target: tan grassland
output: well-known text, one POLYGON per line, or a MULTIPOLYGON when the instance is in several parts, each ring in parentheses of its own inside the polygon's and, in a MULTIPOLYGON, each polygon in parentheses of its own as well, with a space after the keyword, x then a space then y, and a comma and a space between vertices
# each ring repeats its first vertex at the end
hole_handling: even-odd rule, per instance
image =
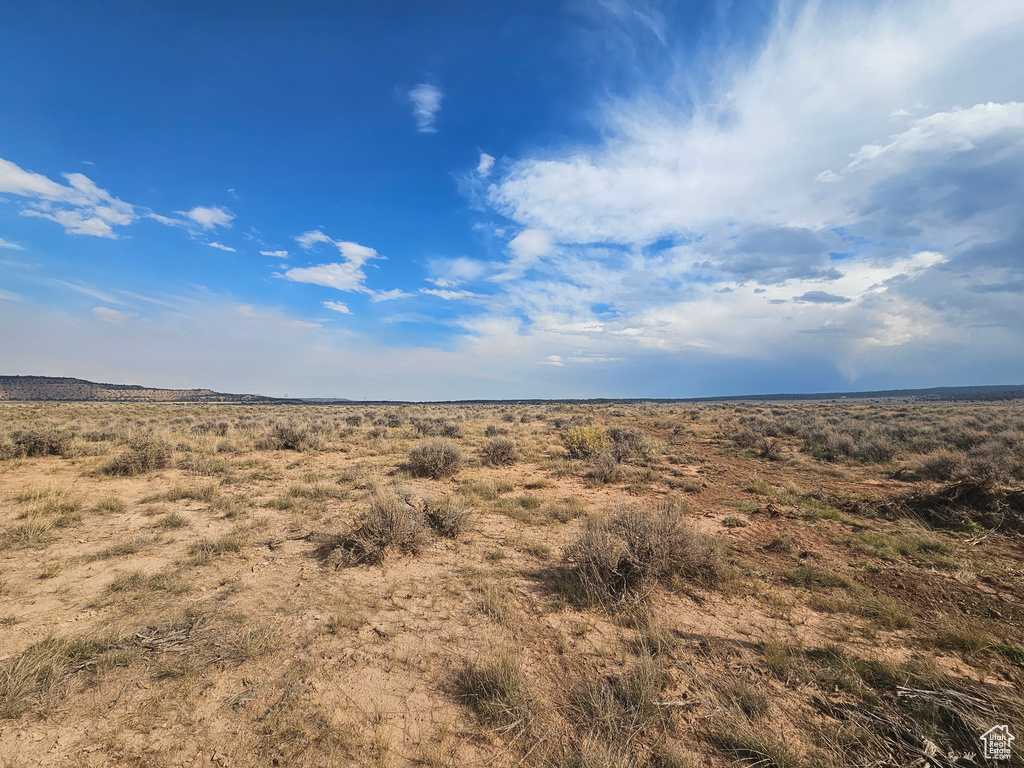
POLYGON ((1020 738, 1011 766, 1024 762, 1024 403, 856 402, 804 403, 389 406, 287 406, 78 403, 0 403, 0 766, 663 766, 980 766, 981 733, 1004 723, 1020 738))

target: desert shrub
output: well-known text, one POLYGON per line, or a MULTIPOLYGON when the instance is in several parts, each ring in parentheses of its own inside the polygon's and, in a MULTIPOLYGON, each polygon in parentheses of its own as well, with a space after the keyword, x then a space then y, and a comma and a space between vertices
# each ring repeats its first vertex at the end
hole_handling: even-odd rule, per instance
POLYGON ((491 424, 489 424, 485 429, 484 434, 487 438, 509 434, 509 428, 491 424))
POLYGON ((919 462, 915 473, 922 479, 938 481, 949 481, 960 475, 966 469, 967 461, 966 455, 962 452, 956 451, 942 450, 934 454, 927 456, 919 462))
POLYGON ((74 435, 72 431, 51 426, 24 430, 16 430, 4 439, 0 439, 0 458, 62 456, 66 456, 71 453, 74 443, 74 435))
POLYGON ((429 541, 428 529, 422 513, 400 497, 392 489, 376 488, 370 498, 368 507, 360 514, 349 533, 335 542, 328 560, 336 566, 354 565, 360 563, 378 564, 391 554, 419 554, 429 541))
POLYGON ((780 459, 782 455, 782 445, 779 440, 771 437, 765 436, 758 441, 757 446, 760 457, 773 461, 780 459))
POLYGON ((148 437, 135 440, 129 444, 128 448, 109 462, 103 469, 104 474, 124 476, 133 476, 156 470, 168 468, 171 464, 172 454, 172 446, 167 442, 158 438, 148 437))
POLYGON ((462 437, 463 433, 462 429, 459 425, 442 418, 414 418, 410 419, 410 424, 417 435, 431 437, 437 437, 437 436, 455 439, 462 437))
POLYGON ((447 538, 457 538, 466 528, 471 517, 472 511, 459 496, 447 495, 437 499, 427 500, 424 504, 424 519, 427 524, 437 535, 447 538))
POLYGON ((309 426, 297 424, 293 422, 276 422, 257 442, 257 448, 263 450, 291 450, 300 451, 319 450, 323 448, 325 443, 324 436, 320 430, 315 430, 309 426))
POLYGON ((570 458, 577 459, 585 459, 599 454, 605 445, 605 433, 602 427, 595 426, 588 427, 574 427, 567 429, 561 433, 560 438, 569 453, 570 458))
POLYGON ((409 466, 414 474, 438 479, 452 476, 457 473, 464 463, 464 454, 462 449, 455 443, 445 439, 437 438, 423 441, 410 450, 409 457, 409 466))
POLYGON ((616 461, 621 461, 625 459, 642 456, 646 456, 649 451, 649 445, 642 431, 638 429, 613 426, 607 430, 606 436, 611 441, 610 452, 616 461))
POLYGON ((485 463, 491 465, 506 465, 514 463, 517 457, 517 451, 515 442, 512 438, 504 436, 496 436, 487 441, 481 449, 481 454, 485 463))
POLYGON ((622 506, 611 516, 597 516, 589 519, 578 539, 566 548, 561 584, 569 594, 585 602, 602 601, 629 596, 642 596, 657 583, 681 578, 707 585, 718 583, 725 574, 724 558, 713 538, 697 531, 686 522, 679 507, 670 503, 661 503, 650 509, 622 506))
POLYGON ((594 460, 586 473, 587 477, 603 484, 617 482, 622 479, 623 473, 618 461, 611 450, 603 450, 594 460))
POLYGON ((363 417, 357 414, 355 415, 346 416, 345 421, 346 425, 353 427, 358 427, 362 426, 363 421, 363 417))

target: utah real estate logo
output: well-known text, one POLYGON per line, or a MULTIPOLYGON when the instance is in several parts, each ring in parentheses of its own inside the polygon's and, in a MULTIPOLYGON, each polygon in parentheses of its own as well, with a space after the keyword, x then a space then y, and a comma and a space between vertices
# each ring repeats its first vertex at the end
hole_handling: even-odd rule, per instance
POLYGON ((992 728, 980 737, 984 747, 984 757, 988 760, 1011 760, 1011 743, 1015 738, 1007 725, 999 725, 992 728))

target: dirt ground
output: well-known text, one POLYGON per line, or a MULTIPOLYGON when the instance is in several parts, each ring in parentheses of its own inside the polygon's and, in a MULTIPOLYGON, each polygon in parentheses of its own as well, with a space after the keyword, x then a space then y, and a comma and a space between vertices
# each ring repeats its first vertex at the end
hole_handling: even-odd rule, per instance
POLYGON ((1002 723, 1024 739, 1024 551, 1016 499, 1024 463, 1024 406, 1020 403, 882 402, 396 406, 262 406, 10 403, 0 409, 0 766, 177 766, 330 765, 821 766, 986 765, 979 736, 1002 723), (674 538, 624 539, 636 584, 626 589, 588 581, 580 563, 587 531, 612 536, 629 509, 670 521, 674 538), (420 527, 416 546, 385 542, 378 558, 365 549, 375 510, 388 503, 420 527), (938 503, 966 483, 981 483, 991 510, 962 509, 953 526, 908 501, 914 493, 938 503), (418 464, 409 452, 429 442, 459 453, 453 475, 418 464), (470 513, 452 537, 422 523, 438 500, 470 513), (634 546, 636 540, 658 551, 662 540, 693 552, 666 552, 664 568, 634 546))

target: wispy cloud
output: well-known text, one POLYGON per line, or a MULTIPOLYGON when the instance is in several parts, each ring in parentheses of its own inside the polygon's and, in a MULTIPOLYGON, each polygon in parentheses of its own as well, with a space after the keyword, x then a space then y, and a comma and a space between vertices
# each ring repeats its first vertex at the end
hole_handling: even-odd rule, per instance
POLYGON ((346 304, 336 301, 325 301, 321 304, 328 309, 343 314, 353 314, 346 304))
POLYGON ((443 97, 442 91, 437 87, 431 84, 422 83, 417 85, 407 93, 413 107, 413 114, 419 133, 437 133, 436 117, 441 108, 443 97))
POLYGON ((117 324, 136 316, 135 314, 97 305, 92 311, 95 317, 105 322, 117 324))
POLYGON ((288 250, 261 250, 260 254, 264 256, 276 258, 288 258, 289 254, 288 250))
POLYGON ((207 242, 206 245, 210 247, 224 251, 234 253, 238 251, 235 248, 222 244, 218 242, 207 242))
POLYGON ((477 175, 482 178, 486 178, 491 172, 495 163, 495 158, 485 152, 481 152, 476 170, 477 175))
POLYGON ((326 263, 308 267, 296 267, 288 269, 282 276, 287 280, 324 286, 347 292, 374 293, 365 284, 366 276, 363 270, 365 263, 371 260, 385 258, 374 249, 349 241, 336 241, 318 229, 301 234, 295 239, 304 249, 309 250, 320 244, 328 244, 336 248, 343 258, 342 262, 326 263))
POLYGON ((0 249, 17 250, 21 251, 26 249, 22 246, 17 244, 6 240, 0 237, 0 249))
POLYGON ((96 236, 106 238, 116 237, 113 227, 130 224, 138 218, 135 208, 100 188, 90 178, 78 173, 63 173, 66 185, 54 181, 44 175, 23 169, 13 162, 0 158, 0 193, 15 195, 26 199, 26 206, 21 211, 22 215, 47 219, 60 224, 68 234, 96 236))

